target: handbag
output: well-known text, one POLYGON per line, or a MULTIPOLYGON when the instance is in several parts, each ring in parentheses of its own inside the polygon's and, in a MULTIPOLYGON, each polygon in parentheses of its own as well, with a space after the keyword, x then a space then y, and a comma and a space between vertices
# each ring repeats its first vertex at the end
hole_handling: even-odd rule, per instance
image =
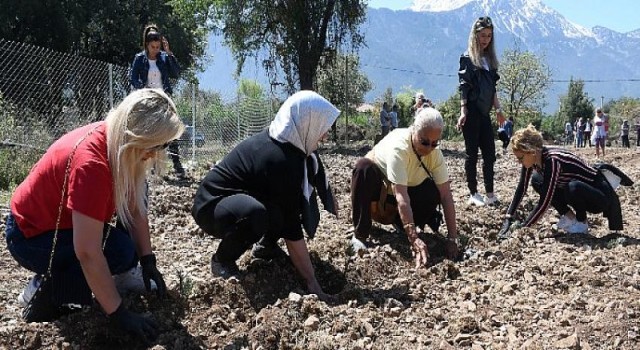
MULTIPOLYGON (((61 201, 58 208, 58 214, 56 220, 52 244, 47 270, 42 276, 39 284, 31 298, 22 311, 22 317, 28 322, 40 322, 49 321, 61 313, 61 308, 50 301, 40 302, 44 298, 51 298, 53 286, 52 275, 52 265, 58 238, 58 234, 63 207, 67 184, 70 174, 71 162, 79 144, 83 141, 97 129, 97 126, 91 130, 79 140, 75 144, 67 160, 63 182, 61 201), (36 305, 40 308, 35 310, 36 305)), ((111 226, 109 224, 103 243, 103 250, 109 235, 111 226)))
POLYGON ((398 215, 397 203, 394 197, 388 194, 389 190, 392 185, 388 180, 384 179, 381 186, 380 193, 378 201, 371 202, 371 216, 373 220, 377 222, 382 224, 387 225, 394 223, 397 215, 398 215))

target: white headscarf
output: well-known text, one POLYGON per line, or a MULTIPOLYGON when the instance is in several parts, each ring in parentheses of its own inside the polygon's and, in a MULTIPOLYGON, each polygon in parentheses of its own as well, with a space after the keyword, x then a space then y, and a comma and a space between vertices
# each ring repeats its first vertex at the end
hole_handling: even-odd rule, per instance
MULTIPOLYGON (((320 95, 310 90, 298 91, 289 97, 280 108, 269 128, 269 136, 281 142, 289 142, 308 156, 313 157, 313 175, 317 174, 318 168, 318 161, 312 153, 316 150, 321 137, 326 133, 340 114, 340 110, 320 95)), ((302 182, 302 193, 308 203, 314 188, 309 184, 307 164, 305 160, 304 165, 304 178, 302 182)), ((325 178, 325 183, 329 180, 325 178)))
POLYGON ((313 91, 305 90, 296 93, 289 97, 280 108, 275 118, 272 122, 269 128, 269 136, 281 142, 288 142, 304 152, 308 157, 317 148, 317 144, 321 137, 326 133, 337 118, 340 112, 336 107, 323 97, 313 91))

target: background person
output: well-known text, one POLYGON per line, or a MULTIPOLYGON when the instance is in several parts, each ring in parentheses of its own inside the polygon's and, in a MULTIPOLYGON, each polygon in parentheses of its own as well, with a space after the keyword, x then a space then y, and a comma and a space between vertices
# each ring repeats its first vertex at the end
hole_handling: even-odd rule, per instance
POLYGON ((170 98, 162 90, 142 89, 133 92, 108 114, 105 120, 75 129, 54 142, 25 179, 16 189, 11 198, 11 213, 7 219, 6 238, 9 251, 20 265, 36 273, 21 296, 30 306, 23 315, 28 322, 53 321, 70 310, 63 305, 72 304, 91 305, 92 292, 105 313, 123 329, 134 332, 149 342, 157 336, 157 328, 150 318, 128 311, 123 304, 112 275, 122 273, 135 267, 140 259, 143 281, 148 291, 153 281, 162 296, 166 289, 161 273, 156 269, 156 259, 152 251, 147 213, 145 175, 151 164, 165 148, 168 142, 178 137, 183 131, 184 127, 170 98), (52 250, 51 277, 42 282, 42 277, 47 271, 52 250), (115 212, 122 225, 114 226, 108 224, 115 212), (36 298, 32 296, 38 286, 42 287, 36 298), (53 249, 54 236, 58 238, 53 249))
POLYGON ((418 228, 422 229, 426 225, 430 225, 434 231, 438 231, 438 226, 432 226, 438 204, 442 203, 448 234, 446 248, 447 256, 452 259, 456 258, 458 253, 458 237, 453 199, 451 193, 447 167, 442 152, 437 146, 442 134, 444 124, 441 114, 433 108, 423 108, 418 114, 410 128, 400 128, 393 131, 377 144, 365 157, 358 160, 352 173, 351 188, 352 218, 355 230, 351 243, 354 250, 366 249, 365 241, 368 239, 372 225, 372 216, 371 205, 381 198, 397 205, 397 210, 393 211, 391 221, 402 227, 407 235, 416 259, 416 267, 426 265, 428 260, 428 253, 426 245, 418 236, 418 228), (382 183, 391 185, 392 192, 388 193, 382 183))
POLYGON ((629 135, 630 127, 628 121, 629 120, 624 120, 621 129, 621 135, 622 147, 630 148, 629 135))
POLYGON ((587 118, 585 123, 584 124, 583 147, 586 147, 588 141, 589 148, 590 147, 592 147, 591 135, 593 127, 593 126, 590 119, 588 118, 587 118))
POLYGON ((592 140, 595 145, 596 151, 596 157, 599 158, 600 156, 600 150, 602 150, 602 156, 605 157, 605 147, 607 132, 606 134, 605 122, 602 111, 599 107, 596 111, 596 115, 593 119, 593 123, 592 140))
POLYGON ((521 165, 520 178, 513 198, 507 212, 505 221, 498 237, 505 238, 514 219, 515 212, 526 192, 530 182, 535 191, 540 195, 539 201, 529 215, 522 223, 522 227, 529 227, 536 223, 545 213, 550 205, 554 207, 561 216, 556 225, 557 229, 576 234, 588 233, 587 212, 594 213, 602 213, 608 218, 610 230, 621 230, 623 226, 620 204, 617 195, 602 173, 565 148, 544 146, 542 135, 530 124, 527 128, 516 131, 511 141, 513 154, 521 165))
MULTIPOLYGON (((167 38, 160 33, 156 25, 150 24, 144 28, 142 36, 143 50, 135 55, 129 74, 130 83, 135 89, 148 88, 155 88, 164 90, 167 94, 172 95, 173 91, 170 79, 176 79, 179 77, 180 67, 170 48, 167 38)), ((169 144, 169 155, 172 161, 176 175, 180 178, 185 178, 185 171, 180 161, 180 156, 178 142, 176 141, 169 144)))
POLYGON ((398 105, 396 104, 395 103, 392 107, 391 113, 390 111, 389 114, 391 127, 390 125, 390 130, 393 130, 397 128, 398 126, 398 105))
POLYGON ((388 107, 388 103, 384 101, 379 116, 381 128, 381 137, 385 137, 388 133, 391 127, 391 118, 389 115, 388 107))
POLYGON ((461 102, 461 112, 457 124, 457 128, 462 130, 465 142, 466 157, 465 162, 465 171, 468 188, 470 192, 468 203, 479 206, 495 204, 498 200, 494 193, 494 181, 495 145, 490 114, 491 108, 495 108, 498 125, 503 124, 505 120, 496 92, 496 84, 500 77, 497 72, 498 62, 495 51, 494 28, 490 17, 479 17, 473 24, 469 36, 467 51, 460 58, 460 65, 458 73, 461 102), (478 148, 482 151, 484 185, 487 196, 486 200, 477 190, 477 174, 478 148))
POLYGON ((305 210, 305 203, 314 206, 313 188, 317 189, 326 209, 337 215, 337 206, 334 202, 320 159, 315 152, 321 139, 326 137, 327 131, 341 112, 328 101, 313 91, 301 91, 289 97, 282 106, 268 129, 243 141, 229 153, 206 175, 196 193, 192 213, 197 224, 207 233, 221 239, 217 250, 211 259, 212 274, 225 278, 238 277, 240 272, 236 260, 256 242, 276 250, 278 238, 284 238, 293 265, 304 279, 308 291, 326 300, 328 296, 323 291, 316 278, 302 230, 303 224, 309 235, 315 233, 319 218, 317 207, 309 212, 305 210))

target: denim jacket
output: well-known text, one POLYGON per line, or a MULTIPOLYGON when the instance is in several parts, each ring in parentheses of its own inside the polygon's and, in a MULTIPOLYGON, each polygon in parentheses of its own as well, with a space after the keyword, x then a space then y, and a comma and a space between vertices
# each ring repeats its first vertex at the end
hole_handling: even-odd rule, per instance
MULTIPOLYGON (((170 78, 177 79, 179 76, 180 68, 175 57, 172 55, 168 55, 165 51, 161 51, 158 55, 156 63, 161 74, 163 87, 164 91, 169 94, 172 94, 173 90, 170 82, 170 78)), ((149 64, 149 59, 147 58, 146 51, 142 51, 135 56, 129 72, 129 80, 134 89, 140 89, 146 87, 148 78, 149 64)))

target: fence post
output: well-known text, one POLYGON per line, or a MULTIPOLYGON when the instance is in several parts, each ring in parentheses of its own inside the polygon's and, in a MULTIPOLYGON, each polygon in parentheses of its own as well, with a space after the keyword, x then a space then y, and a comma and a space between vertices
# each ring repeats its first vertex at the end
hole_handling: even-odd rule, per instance
POLYGON ((237 139, 236 141, 238 142, 242 140, 240 125, 240 96, 238 93, 236 99, 236 104, 235 109, 236 107, 237 125, 237 139))
POLYGON ((110 109, 113 109, 114 105, 113 90, 113 83, 114 85, 113 78, 113 65, 110 63, 108 63, 109 81, 109 97, 110 109))
POLYGON ((196 90, 198 89, 198 85, 197 82, 193 82, 195 83, 192 83, 192 131, 191 135, 192 157, 192 164, 195 164, 195 149, 196 121, 196 90))

